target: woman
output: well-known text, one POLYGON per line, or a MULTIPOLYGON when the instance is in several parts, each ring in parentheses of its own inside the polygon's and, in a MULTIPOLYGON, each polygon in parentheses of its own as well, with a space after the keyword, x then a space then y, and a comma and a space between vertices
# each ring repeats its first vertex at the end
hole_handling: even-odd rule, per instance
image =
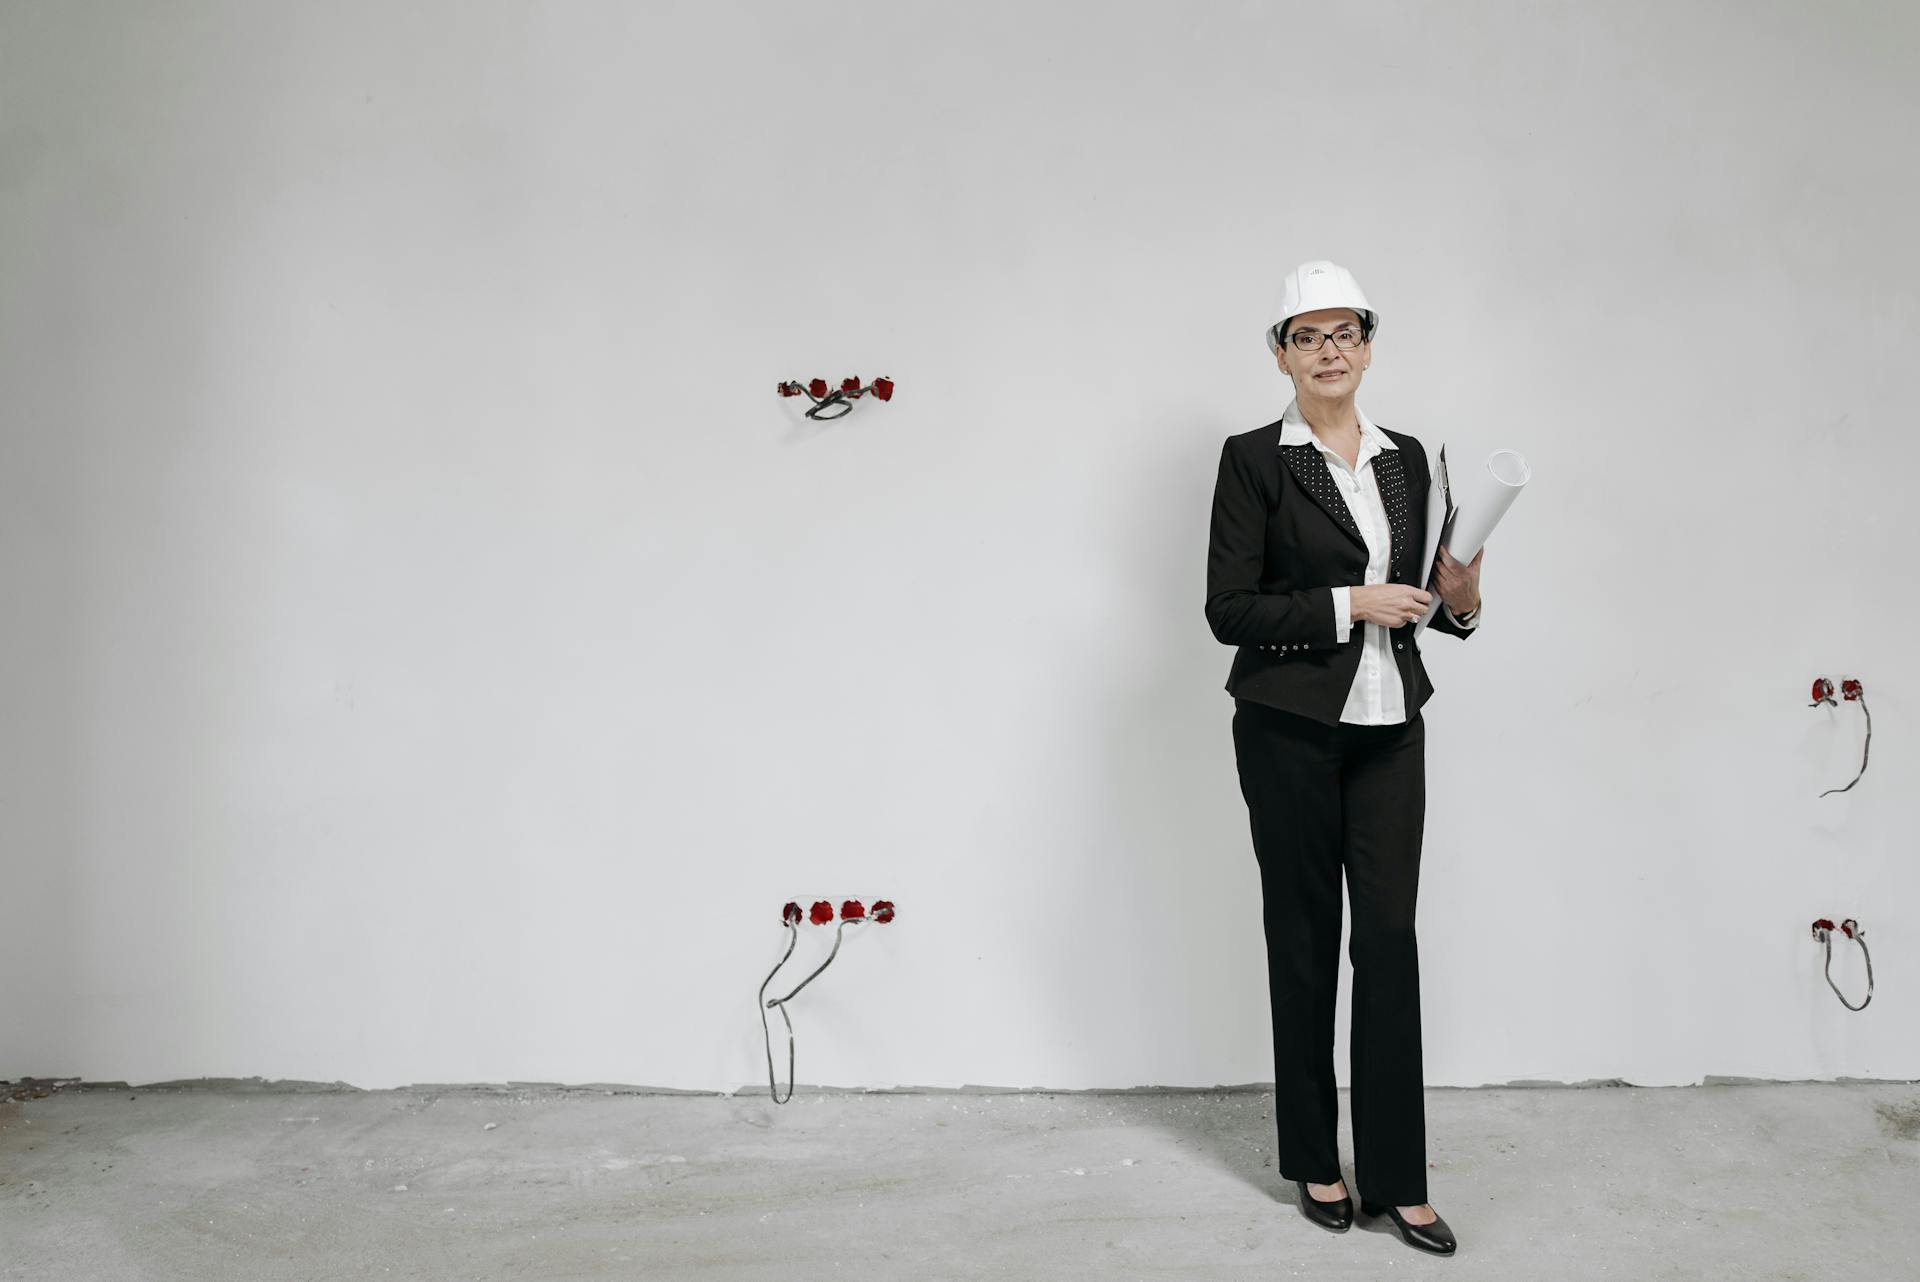
MULTIPOLYGON (((1414 628, 1433 598, 1421 585, 1430 463, 1416 438, 1375 427, 1355 405, 1378 320, 1350 273, 1327 261, 1296 267, 1266 341, 1296 394, 1281 420, 1226 440, 1212 510, 1206 615, 1217 640, 1238 647, 1229 678, 1236 759, 1262 880, 1275 1056, 1279 1167, 1296 1184, 1307 1218, 1340 1232, 1351 1226, 1354 1211, 1338 1163, 1333 1039, 1343 868, 1353 912, 1350 1105, 1363 1213, 1391 1215, 1405 1242, 1424 1250, 1451 1255, 1457 1240, 1428 1202, 1415 905, 1424 813, 1424 702, 1432 694, 1414 628)), ((1431 586, 1445 602, 1429 627, 1464 639, 1478 626, 1480 555, 1464 566, 1442 550, 1431 586)))

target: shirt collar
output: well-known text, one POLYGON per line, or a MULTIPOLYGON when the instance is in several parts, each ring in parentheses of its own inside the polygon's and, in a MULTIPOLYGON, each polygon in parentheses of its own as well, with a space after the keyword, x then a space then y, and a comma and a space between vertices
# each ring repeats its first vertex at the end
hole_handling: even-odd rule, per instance
MULTIPOLYGON (((1324 452, 1330 452, 1313 432, 1299 409, 1297 399, 1289 402, 1283 417, 1279 444, 1285 446, 1312 445, 1324 452)), ((1399 448, 1384 431, 1375 426, 1356 404, 1355 413, 1360 426, 1363 453, 1371 442, 1374 452, 1399 448)))

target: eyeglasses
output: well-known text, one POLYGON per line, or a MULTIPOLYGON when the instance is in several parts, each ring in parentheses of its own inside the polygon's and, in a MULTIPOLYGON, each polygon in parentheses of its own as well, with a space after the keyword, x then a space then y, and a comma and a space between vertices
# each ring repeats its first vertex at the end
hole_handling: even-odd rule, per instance
POLYGON ((1352 326, 1343 326, 1328 336, 1314 330, 1301 330, 1288 334, 1286 341, 1300 351, 1309 352, 1319 350, 1326 338, 1331 338, 1336 348, 1342 350, 1355 350, 1364 340, 1365 336, 1359 328, 1352 326))

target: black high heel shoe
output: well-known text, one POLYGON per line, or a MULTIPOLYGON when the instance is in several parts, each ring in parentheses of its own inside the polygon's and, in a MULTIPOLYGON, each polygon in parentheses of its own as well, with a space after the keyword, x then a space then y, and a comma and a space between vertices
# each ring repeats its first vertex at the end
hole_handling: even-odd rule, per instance
POLYGON ((1319 1201, 1310 1195, 1307 1181, 1295 1180, 1299 1193, 1299 1203, 1304 1214, 1315 1223, 1336 1232, 1345 1232, 1352 1226, 1354 1215, 1354 1204, 1350 1196, 1331 1202, 1319 1201))
POLYGON ((1363 1199, 1360 1207, 1367 1216, 1390 1215, 1404 1241, 1409 1245, 1421 1250, 1440 1255, 1452 1255, 1457 1247, 1457 1241, 1446 1222, 1437 1215, 1432 1223, 1422 1225, 1409 1223, 1402 1215, 1397 1206, 1376 1204, 1363 1199))

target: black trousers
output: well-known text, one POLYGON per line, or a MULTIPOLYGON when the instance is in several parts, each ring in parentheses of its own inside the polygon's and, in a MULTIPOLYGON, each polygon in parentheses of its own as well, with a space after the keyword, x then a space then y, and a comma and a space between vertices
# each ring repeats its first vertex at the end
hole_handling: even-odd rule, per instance
POLYGON ((1275 1061, 1278 1158, 1282 1178, 1328 1184, 1342 1179, 1337 1149, 1337 1101, 1333 1051, 1344 872, 1354 916, 1349 953, 1354 973, 1350 1036, 1350 1098, 1356 1180, 1369 1201, 1414 1206, 1427 1202, 1423 1068, 1415 911, 1425 803, 1424 722, 1419 712, 1404 724, 1385 726, 1331 725, 1237 699, 1233 727, 1237 766, 1261 875, 1275 1061))

